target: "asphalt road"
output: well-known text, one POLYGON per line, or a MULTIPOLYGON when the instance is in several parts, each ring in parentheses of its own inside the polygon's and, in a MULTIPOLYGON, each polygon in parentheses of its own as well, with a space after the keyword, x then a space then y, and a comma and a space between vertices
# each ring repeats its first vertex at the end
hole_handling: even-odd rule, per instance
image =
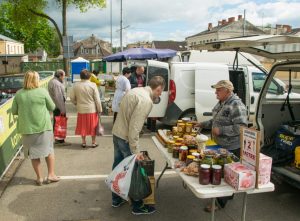
MULTIPOLYGON (((62 180, 58 183, 40 186, 34 186, 35 176, 29 160, 25 160, 0 199, 0 221, 80 221, 97 220, 101 221, 156 220, 172 221, 191 220, 210 220, 210 215, 202 210, 211 201, 196 198, 189 189, 184 189, 180 178, 171 170, 162 178, 159 188, 155 189, 156 204, 157 212, 152 215, 137 217, 131 214, 130 205, 126 204, 120 208, 115 209, 111 207, 111 193, 104 183, 105 176, 110 173, 113 159, 113 149, 111 133, 112 117, 104 117, 103 121, 106 131, 106 136, 98 138, 99 147, 95 149, 90 148, 82 149, 80 145, 80 138, 73 135, 76 122, 76 114, 73 106, 68 104, 69 115, 68 136, 67 141, 71 142, 73 146, 55 147, 56 161, 56 171, 58 175, 62 176, 62 180)), ((277 184, 275 192, 248 196, 247 221, 293 221, 300 220, 300 212, 299 208, 300 190, 292 187, 285 183, 277 184)), ((229 202, 226 208, 216 213, 216 220, 225 221, 240 220, 242 204, 242 195, 237 194, 233 200, 229 202)), ((142 149, 148 150, 151 156, 156 162, 155 170, 158 174, 164 167, 164 160, 153 144, 150 131, 146 131, 145 135, 141 139, 141 145, 142 149)), ((43 170, 46 177, 46 167, 43 161, 43 170)))

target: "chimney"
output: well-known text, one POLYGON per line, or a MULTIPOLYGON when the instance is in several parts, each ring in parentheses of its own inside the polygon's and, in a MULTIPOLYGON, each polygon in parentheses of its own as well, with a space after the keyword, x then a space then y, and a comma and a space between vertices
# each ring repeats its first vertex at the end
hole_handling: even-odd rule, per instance
POLYGON ((222 23, 222 25, 225 25, 227 23, 225 18, 224 20, 223 18, 222 23))
POLYGON ((242 15, 238 15, 238 21, 242 20, 243 19, 242 15))
POLYGON ((222 21, 220 19, 218 22, 218 26, 221 26, 222 25, 222 21))
POLYGON ((232 17, 228 18, 228 23, 236 22, 235 21, 235 17, 232 17))
POLYGON ((212 30, 212 23, 208 23, 208 29, 209 31, 212 30))

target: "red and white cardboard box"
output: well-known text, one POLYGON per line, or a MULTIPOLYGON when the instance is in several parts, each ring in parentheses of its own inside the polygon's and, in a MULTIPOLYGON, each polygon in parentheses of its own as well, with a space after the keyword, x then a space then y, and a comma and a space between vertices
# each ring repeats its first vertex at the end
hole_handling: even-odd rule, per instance
POLYGON ((261 153, 260 154, 259 162, 258 179, 258 186, 268 184, 270 182, 271 174, 272 162, 272 158, 261 153))
POLYGON ((234 163, 226 164, 224 166, 224 178, 226 182, 230 185, 236 190, 241 190, 254 189, 255 187, 256 177, 256 173, 255 171, 250 169, 244 165, 238 162, 234 163))

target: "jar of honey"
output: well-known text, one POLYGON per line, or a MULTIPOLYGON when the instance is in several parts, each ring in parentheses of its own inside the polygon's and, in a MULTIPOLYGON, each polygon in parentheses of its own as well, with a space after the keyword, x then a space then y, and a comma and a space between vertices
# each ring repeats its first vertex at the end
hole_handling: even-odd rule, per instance
POLYGON ((173 140, 175 141, 176 144, 176 142, 179 137, 180 136, 173 136, 173 140))
POLYGON ((196 152, 193 152, 192 155, 196 158, 200 159, 200 153, 196 152))
POLYGON ((181 143, 183 143, 184 139, 182 138, 178 138, 176 141, 176 142, 181 143))
POLYGON ((192 133, 193 125, 194 124, 188 123, 187 122, 185 129, 185 130, 187 134, 191 134, 192 133))
POLYGON ((186 146, 181 146, 179 150, 179 159, 180 161, 184 161, 185 163, 188 153, 188 147, 186 146))
POLYGON ((167 145, 168 151, 170 153, 172 153, 173 149, 174 145, 175 147, 175 142, 173 141, 169 141, 167 145))
POLYGON ((178 132, 178 127, 174 127, 176 126, 172 127, 172 130, 173 136, 177 136, 178 132))
POLYGON ((179 133, 183 134, 185 131, 185 127, 186 127, 185 123, 179 123, 177 124, 178 132, 179 133))
POLYGON ((191 163, 192 163, 195 158, 196 157, 192 155, 188 155, 186 159, 186 166, 187 166, 191 163))
POLYGON ((189 155, 193 155, 193 153, 197 153, 198 152, 197 149, 189 149, 189 155))

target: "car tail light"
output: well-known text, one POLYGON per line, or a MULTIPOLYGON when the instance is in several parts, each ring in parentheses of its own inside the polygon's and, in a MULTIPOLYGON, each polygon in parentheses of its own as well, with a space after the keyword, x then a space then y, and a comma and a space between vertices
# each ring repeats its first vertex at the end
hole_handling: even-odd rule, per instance
POLYGON ((172 80, 170 80, 169 99, 169 104, 173 103, 176 97, 176 85, 174 81, 172 80))

